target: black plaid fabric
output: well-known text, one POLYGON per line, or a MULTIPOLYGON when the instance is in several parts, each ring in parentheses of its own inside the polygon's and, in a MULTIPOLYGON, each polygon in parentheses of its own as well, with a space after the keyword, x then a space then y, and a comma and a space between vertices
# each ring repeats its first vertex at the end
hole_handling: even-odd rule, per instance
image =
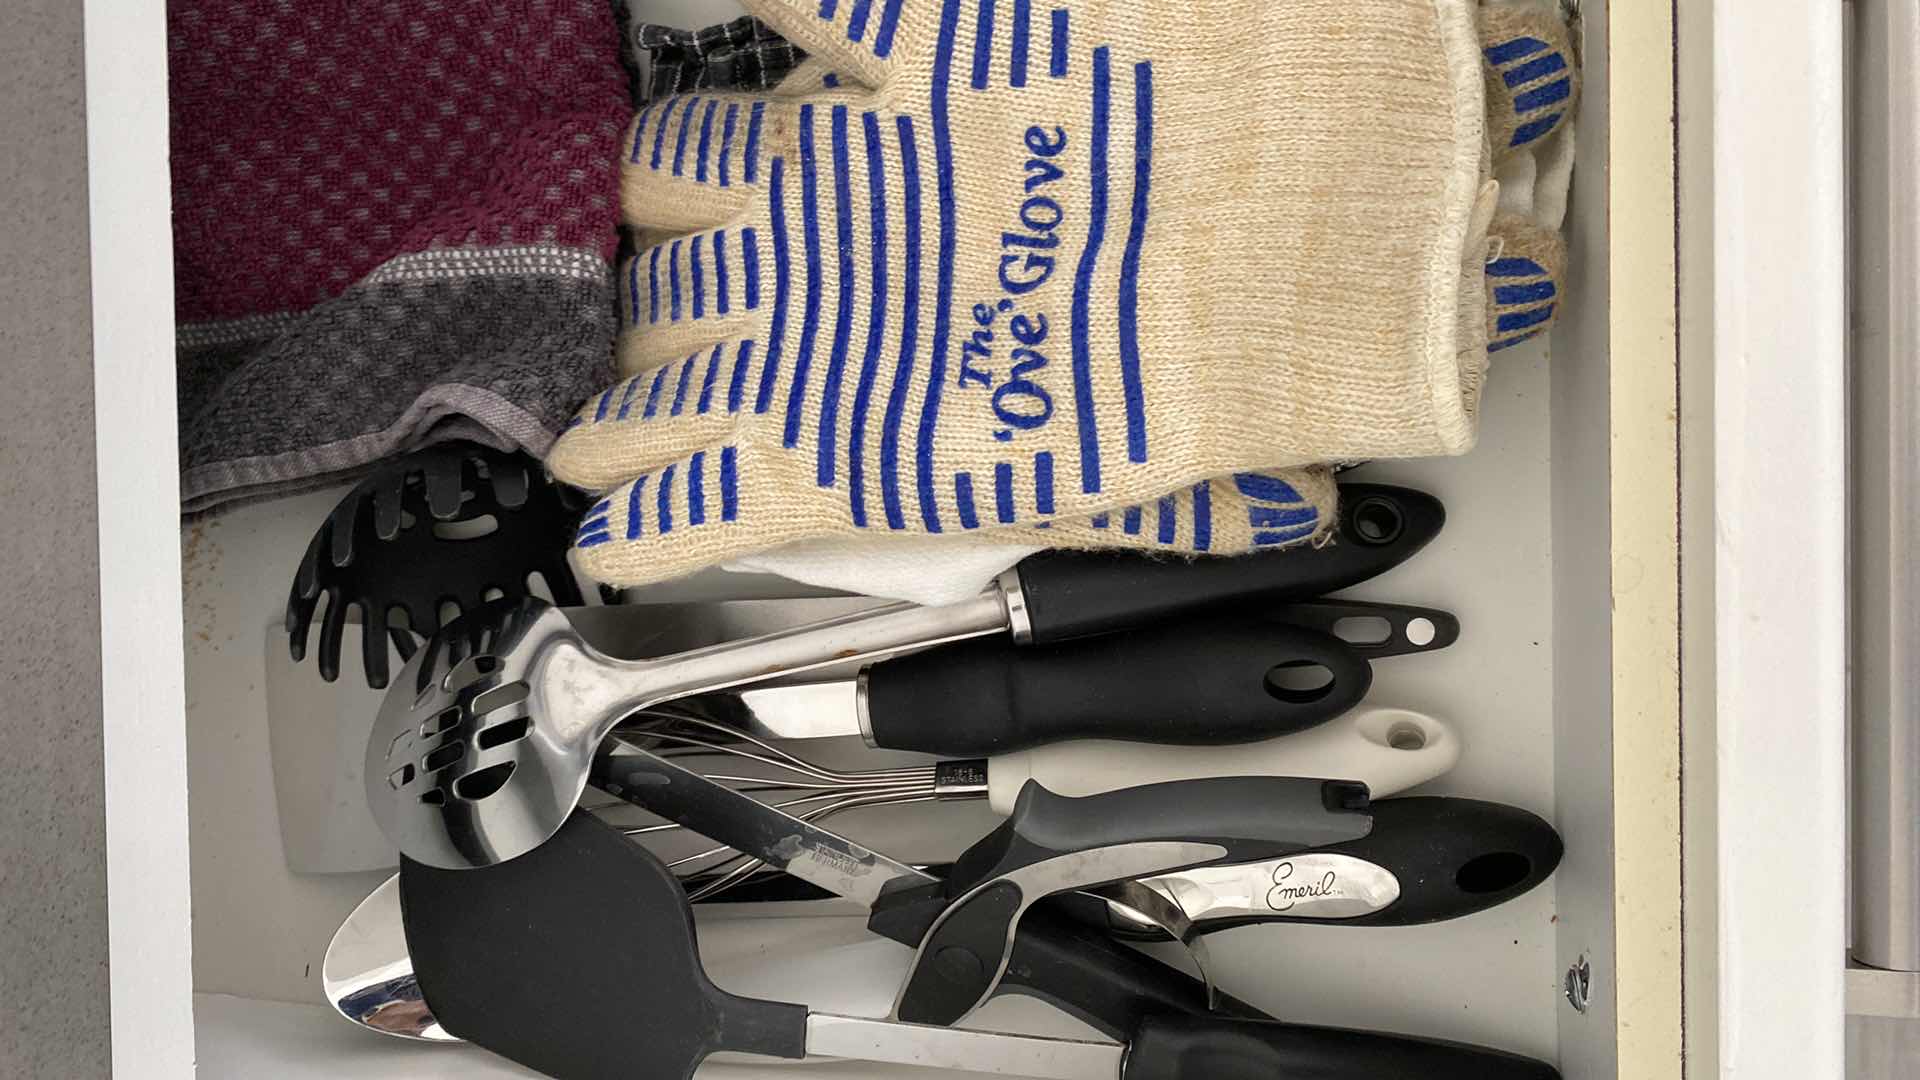
POLYGON ((630 69, 645 73, 634 81, 636 105, 666 96, 699 89, 770 90, 806 56, 804 52, 749 15, 732 21, 692 31, 630 19, 625 44, 630 69))

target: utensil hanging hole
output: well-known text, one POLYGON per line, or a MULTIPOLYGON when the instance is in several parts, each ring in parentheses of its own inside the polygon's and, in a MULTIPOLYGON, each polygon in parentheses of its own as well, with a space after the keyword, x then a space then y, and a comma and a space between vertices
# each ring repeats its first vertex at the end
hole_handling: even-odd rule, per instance
POLYGON ((1393 630, 1391 622, 1383 616, 1349 616, 1338 619, 1332 627, 1332 634, 1347 643, 1358 646, 1369 646, 1385 644, 1390 640, 1393 630))
POLYGON ((1531 872, 1531 861, 1526 855, 1516 852, 1490 852, 1476 857, 1460 867, 1456 874, 1456 884, 1463 892, 1480 895, 1503 891, 1523 882, 1531 872))
POLYGON ((1312 704, 1325 698, 1334 689, 1335 679, 1331 669, 1312 661, 1296 660, 1283 663, 1269 670, 1265 679, 1266 691, 1273 697, 1286 703, 1303 705, 1312 704))
POLYGON ((1361 542, 1376 546, 1391 543, 1400 536, 1404 528, 1404 519, 1400 508, 1390 500, 1377 496, 1372 496, 1363 499, 1348 511, 1349 519, 1352 523, 1354 533, 1361 542))
POLYGON ((422 771, 428 773, 436 772, 458 762, 465 754, 465 742, 455 739, 444 744, 427 754, 422 763, 422 771))
POLYGON ((507 783, 515 768, 514 762, 503 762, 473 772, 459 778, 453 784, 454 794, 463 800, 473 802, 481 801, 495 794, 507 783))
POLYGON ((472 518, 434 523, 432 527, 437 539, 452 541, 463 541, 483 538, 497 531, 499 527, 499 520, 492 514, 483 514, 472 518))
POLYGON ((1405 631, 1406 638, 1409 643, 1418 647, 1424 647, 1432 643, 1437 636, 1437 628, 1432 621, 1424 617, 1416 617, 1408 622, 1405 631))
POLYGON ((490 749, 523 739, 527 736, 531 725, 530 718, 519 718, 484 729, 475 738, 476 748, 483 750, 490 749))
POLYGON ((1387 744, 1391 749, 1405 751, 1416 751, 1424 749, 1427 744, 1427 736, 1425 731, 1416 725, 1408 723, 1400 723, 1390 728, 1387 734, 1387 744))

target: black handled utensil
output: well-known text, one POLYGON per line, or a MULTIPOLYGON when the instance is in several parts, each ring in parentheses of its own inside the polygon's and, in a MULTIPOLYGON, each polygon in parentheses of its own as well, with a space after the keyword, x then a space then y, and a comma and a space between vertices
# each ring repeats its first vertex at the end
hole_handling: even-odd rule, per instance
POLYGON ((448 868, 485 865, 518 856, 547 840, 578 801, 594 751, 621 718, 663 701, 1008 630, 1019 640, 1048 641, 1104 632, 1243 597, 1298 599, 1363 580, 1406 558, 1438 531, 1445 515, 1436 499, 1405 489, 1353 484, 1341 496, 1367 510, 1343 516, 1339 541, 1322 547, 1186 562, 1115 556, 1038 556, 1005 574, 999 586, 973 599, 939 607, 895 606, 687 653, 643 661, 616 660, 593 648, 560 610, 530 599, 487 607, 448 625, 417 653, 382 705, 369 739, 364 772, 370 808, 383 831, 410 858, 448 868))
MULTIPOLYGON (((1272 860, 1193 868, 1140 881, 1178 905, 1201 934, 1257 923, 1311 923, 1335 926, 1409 926, 1451 920, 1496 907, 1539 886, 1557 869, 1564 846, 1550 823, 1527 811, 1504 804, 1446 796, 1412 796, 1372 801, 1373 829, 1366 838, 1272 860)), ((1165 940, 1164 930, 1091 891, 1055 896, 1045 906, 1108 928, 1116 935, 1141 940, 1165 940)), ((827 899, 833 894, 783 874, 765 873, 730 886, 727 902, 793 902, 827 899)), ((955 882, 945 889, 967 888, 952 865, 928 865, 925 873, 955 882)), ((683 882, 690 894, 697 894, 707 882, 699 877, 683 882)), ((929 901, 937 909, 947 904, 944 894, 929 901)))
MULTIPOLYGON (((593 761, 593 785, 612 795, 670 820, 875 913, 868 926, 876 933, 910 947, 917 945, 945 903, 894 905, 888 898, 938 895, 941 880, 652 754, 601 752, 593 761)), ((1177 1012, 1208 1013, 1210 996, 1199 981, 1115 940, 1105 930, 1057 911, 1030 912, 1015 935, 1012 960, 996 989, 1038 997, 1116 1038, 1130 1032, 1149 1014, 1177 1012)), ((1265 1014, 1222 994, 1212 1010, 1227 1015, 1262 1018, 1265 1014)))
POLYGON ((1252 862, 1363 837, 1371 828, 1366 786, 1343 781, 1231 777, 1146 785, 1077 799, 1057 796, 1031 781, 1023 788, 1012 815, 956 861, 956 877, 978 882, 947 905, 924 934, 894 1007, 894 1016, 906 1022, 953 1024, 991 997, 1010 960, 1017 925, 1029 907, 1051 895, 1208 864, 1252 862))
POLYGON ((686 1080, 713 1052, 736 1051, 792 1059, 814 1055, 1066 1080, 1266 1080, 1276 1076, 1309 1076, 1329 1080, 1552 1080, 1558 1073, 1541 1062, 1468 1046, 1355 1032, 1196 1017, 1143 1019, 1129 1045, 954 1030, 811 1012, 801 1005, 746 998, 715 988, 701 966, 690 910, 672 875, 652 855, 589 815, 576 812, 551 842, 522 860, 471 871, 441 871, 405 859, 401 873, 401 902, 408 946, 426 1005, 445 1030, 541 1072, 571 1080, 686 1080))
MULTIPOLYGON (((1495 907, 1533 889, 1553 874, 1563 853, 1562 840, 1550 824, 1530 812, 1504 804, 1448 796, 1414 796, 1373 802, 1373 829, 1366 837, 1272 860, 1195 868, 1139 882, 1175 902, 1201 934, 1257 923, 1313 923, 1347 926, 1413 926, 1454 919, 1495 907)), ((1119 907, 1084 893, 1057 897, 1052 903, 1111 927, 1117 934, 1149 940, 1165 936, 1119 907)))
POLYGON ((988 756, 1085 736, 1188 746, 1248 742, 1303 730, 1345 713, 1364 697, 1372 681, 1372 667, 1361 651, 1326 633, 1238 616, 1190 619, 1037 649, 1019 648, 1004 639, 981 638, 872 664, 856 680, 749 688, 676 703, 717 722, 760 737, 795 739, 861 736, 873 747, 959 757, 988 756))

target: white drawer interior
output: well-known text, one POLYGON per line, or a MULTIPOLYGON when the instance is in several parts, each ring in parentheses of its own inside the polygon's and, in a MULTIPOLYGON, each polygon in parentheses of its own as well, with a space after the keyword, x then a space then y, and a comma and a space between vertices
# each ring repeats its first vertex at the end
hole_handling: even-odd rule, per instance
MULTIPOLYGON (((1411 706, 1453 722, 1466 747, 1455 771, 1421 791, 1504 801, 1542 814, 1561 828, 1569 853, 1561 873, 1534 892, 1487 912, 1436 926, 1391 929, 1291 926, 1249 927, 1220 934, 1211 949, 1222 988, 1289 1020, 1395 1031, 1484 1044, 1557 1061, 1569 1078, 1613 1076, 1612 1031, 1603 970, 1594 1013, 1576 1014, 1561 991, 1572 957, 1612 955, 1611 792, 1606 590, 1581 583, 1607 551, 1607 297, 1605 267, 1605 78, 1589 76, 1571 228, 1578 249, 1568 317, 1553 341, 1500 352, 1486 387, 1480 447, 1462 460, 1375 463, 1355 476, 1422 488, 1446 502, 1449 524, 1427 551, 1350 595, 1448 608, 1461 618, 1461 640, 1440 653, 1378 661, 1369 703, 1411 706)), ((184 543, 194 967, 199 1065, 204 1076, 425 1076, 522 1075, 517 1069, 474 1051, 399 1044, 353 1028, 324 1008, 317 976, 328 939, 347 914, 387 873, 295 874, 286 867, 266 719, 269 651, 286 648, 278 626, 289 581, 312 530, 339 495, 337 490, 237 510, 186 529, 184 543)), ((702 952, 726 989, 876 1015, 884 1011, 907 952, 863 933, 856 919, 768 916, 739 905, 703 914, 702 952)), ((978 1023, 1046 1032, 1085 1031, 1038 1005, 1001 999, 978 1016, 978 1023)), ((990 820, 955 806, 930 806, 926 818, 964 842, 990 820)), ((730 14, 730 4, 658 4, 661 19, 692 25, 730 14)), ((702 1076, 778 1076, 775 1066, 713 1063, 702 1076)), ((904 1075, 902 1070, 815 1066, 811 1077, 904 1075)), ((1587 4, 1589 71, 1597 66, 1596 7, 1587 4)), ((301 673, 320 687, 310 660, 301 673)))

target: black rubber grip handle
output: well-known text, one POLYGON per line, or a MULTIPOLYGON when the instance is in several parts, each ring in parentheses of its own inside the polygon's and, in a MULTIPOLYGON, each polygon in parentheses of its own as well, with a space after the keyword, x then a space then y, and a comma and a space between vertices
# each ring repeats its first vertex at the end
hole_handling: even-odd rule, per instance
POLYGON ((1188 1015, 1165 1015, 1146 1018, 1131 1040, 1119 1080, 1369 1080, 1560 1080, 1558 1070, 1543 1061, 1467 1044, 1378 1033, 1267 1022, 1226 1021, 1188 1015))
POLYGON ((1457 617, 1445 610, 1390 603, 1326 598, 1285 605, 1272 613, 1271 619, 1278 623, 1321 631, 1335 636, 1366 659, 1375 660, 1386 657, 1436 651, 1448 647, 1459 639, 1460 627, 1457 617))
POLYGON ((1041 649, 1022 649, 1001 638, 980 638, 877 664, 866 672, 869 725, 875 746, 955 757, 988 756, 1067 739, 1092 737, 1158 743, 1199 745, 1253 741, 1306 729, 1346 712, 1363 698, 1371 683, 1372 667, 1356 650, 1328 634, 1241 616, 1194 619, 1041 649))
MULTIPOLYGON (((1081 797, 1059 796, 1030 779, 1022 789, 1007 820, 956 860, 954 880, 965 888, 1059 855, 1140 842, 1185 841, 1214 844, 1227 849, 1217 862, 1249 862, 1365 837, 1371 826, 1370 803, 1364 783, 1287 777, 1224 777, 1149 784, 1081 797)), ((1089 881, 1069 886, 1076 888, 1097 883, 1089 881)))
POLYGON ((1340 521, 1330 542, 1227 558, 1149 560, 1136 554, 1052 551, 1032 556, 1015 567, 1033 642, 1050 643, 1154 623, 1171 616, 1246 599, 1295 600, 1311 598, 1368 580, 1405 561, 1435 537, 1446 520, 1442 503, 1426 493, 1387 485, 1343 484, 1339 486, 1340 521))
POLYGON ((1015 928, 1024 907, 1052 894, 1213 861, 1254 861, 1365 835, 1370 823, 1365 786, 1345 781, 1242 777, 1151 784, 1082 798, 1056 796, 1029 780, 1006 823, 962 856, 956 866, 957 879, 984 882, 946 910, 924 938, 895 1007, 897 1018, 914 1023, 952 1024, 990 996, 1010 955, 1015 928), (1156 841, 1182 841, 1218 845, 1223 854, 1202 860, 1168 854, 1166 866, 1119 863, 1103 855, 1156 841), (1088 855, 1083 864, 1059 865, 1039 881, 1007 877, 1037 864, 1076 854, 1088 855))

